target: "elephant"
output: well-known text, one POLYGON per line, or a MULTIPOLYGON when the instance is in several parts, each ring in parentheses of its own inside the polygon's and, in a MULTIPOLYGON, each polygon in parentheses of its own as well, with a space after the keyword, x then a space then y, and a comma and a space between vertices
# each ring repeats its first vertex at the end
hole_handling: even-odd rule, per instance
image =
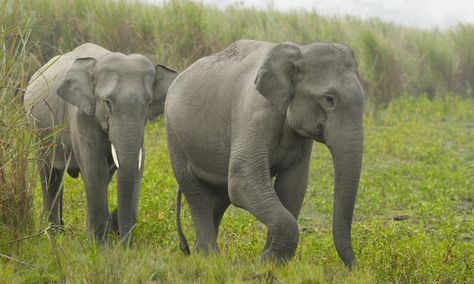
POLYGON ((85 188, 87 203, 87 233, 89 237, 100 242, 107 240, 107 233, 113 231, 129 244, 137 221, 137 212, 141 180, 143 174, 145 154, 143 147, 144 139, 144 129, 147 121, 163 113, 165 97, 169 86, 177 75, 175 71, 163 65, 154 65, 145 56, 137 54, 127 55, 110 51, 92 43, 86 43, 65 54, 56 56, 36 72, 31 79, 25 93, 24 102, 29 111, 28 122, 36 128, 42 146, 38 153, 40 164, 40 177, 43 194, 43 212, 47 215, 47 219, 53 226, 60 227, 64 224, 62 217, 62 182, 65 171, 74 179, 81 175, 85 188), (116 170, 118 173, 117 208, 109 215, 107 187, 116 170))
POLYGON ((241 40, 233 43, 224 50, 199 60, 183 71, 170 86, 165 106, 165 119, 170 158, 174 174, 178 183, 177 194, 177 222, 181 249, 189 255, 189 247, 181 228, 180 213, 182 193, 186 198, 196 234, 195 250, 204 254, 219 252, 216 240, 221 219, 230 204, 248 211, 268 228, 267 240, 260 258, 281 263, 293 257, 298 244, 299 236, 297 220, 308 183, 308 173, 313 140, 324 144, 330 149, 335 171, 333 225, 333 238, 337 252, 347 267, 353 267, 356 263, 351 241, 352 219, 359 182, 363 156, 363 115, 365 92, 359 79, 356 60, 352 49, 345 44, 319 42, 301 45, 290 42, 280 43, 246 40, 241 40))

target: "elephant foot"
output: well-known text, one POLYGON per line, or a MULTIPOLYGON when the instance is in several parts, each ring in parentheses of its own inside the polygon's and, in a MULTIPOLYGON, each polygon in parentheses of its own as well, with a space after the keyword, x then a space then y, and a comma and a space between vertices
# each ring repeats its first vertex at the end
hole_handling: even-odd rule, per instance
POLYGON ((108 218, 104 218, 101 222, 97 222, 97 220, 94 220, 95 222, 88 221, 90 222, 87 225, 87 233, 88 239, 92 240, 93 241, 99 245, 104 245, 108 243, 109 243, 110 237, 109 233, 112 231, 112 218, 110 215, 108 218))
POLYGON ((65 232, 64 231, 64 221, 58 217, 57 216, 53 216, 50 212, 46 212, 44 213, 43 214, 43 220, 49 224, 47 228, 46 229, 48 232, 54 235, 65 232))
POLYGON ((263 252, 261 256, 261 261, 264 262, 273 262, 277 264, 277 265, 281 265, 285 263, 291 259, 294 255, 296 248, 276 248, 273 246, 271 246, 266 249, 263 252))
POLYGON ((117 210, 116 208, 111 214, 110 219, 110 227, 109 231, 114 233, 118 235, 119 235, 118 219, 117 210))
POLYGON ((51 222, 49 228, 46 230, 53 235, 58 235, 64 233, 64 223, 61 219, 60 224, 55 224, 51 222))
POLYGON ((104 228, 93 232, 88 232, 88 239, 92 241, 96 244, 100 246, 104 246, 108 244, 109 244, 110 237, 109 236, 107 231, 105 227, 104 228))
POLYGON ((196 242, 195 247, 195 251, 202 254, 206 256, 216 254, 220 254, 220 250, 217 245, 217 243, 213 244, 198 242, 196 242))

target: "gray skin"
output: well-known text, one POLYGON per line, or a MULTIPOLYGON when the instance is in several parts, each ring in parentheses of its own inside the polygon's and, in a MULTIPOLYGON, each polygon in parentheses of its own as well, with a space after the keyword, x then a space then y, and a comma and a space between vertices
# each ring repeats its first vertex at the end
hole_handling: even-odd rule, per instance
POLYGON ((87 231, 89 236, 101 241, 106 239, 107 232, 114 230, 129 242, 132 237, 133 229, 137 221, 137 211, 145 154, 143 149, 144 129, 147 120, 155 117, 163 112, 165 98, 169 85, 176 76, 176 72, 164 66, 152 64, 146 57, 136 54, 127 55, 111 52, 97 45, 86 43, 68 53, 55 57, 33 75, 25 94, 25 103, 29 110, 29 121, 38 131, 44 147, 38 154, 40 162, 40 175, 43 192, 43 208, 51 224, 62 226, 62 181, 64 172, 75 178, 81 174, 85 187, 87 200, 87 231), (110 215, 108 208, 107 187, 116 169, 118 173, 118 192, 117 209, 110 215), (115 150, 115 160, 112 153, 112 144, 115 150))
POLYGON ((248 40, 236 42, 223 51, 197 61, 179 75, 170 87, 165 105, 165 114, 170 156, 175 176, 179 184, 177 199, 177 221, 182 250, 190 253, 180 226, 179 213, 181 191, 185 195, 196 231, 196 250, 206 253, 218 250, 216 239, 221 218, 230 203, 247 210, 268 227, 268 235, 261 258, 283 261, 293 256, 298 243, 299 235, 297 221, 307 185, 311 149, 314 140, 325 144, 331 150, 335 171, 333 233, 336 249, 345 264, 350 267, 356 264, 351 242, 351 226, 363 155, 363 118, 364 92, 358 76, 356 62, 352 51, 347 45, 328 43, 315 43, 304 45, 289 43, 279 44, 248 40))

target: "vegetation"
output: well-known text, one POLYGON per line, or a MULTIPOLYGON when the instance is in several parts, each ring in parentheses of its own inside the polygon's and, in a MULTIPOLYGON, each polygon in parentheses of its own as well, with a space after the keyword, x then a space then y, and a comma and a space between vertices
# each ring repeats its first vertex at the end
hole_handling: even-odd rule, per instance
POLYGON ((273 10, 263 11, 235 6, 223 10, 189 1, 167 1, 159 6, 138 1, 88 0, 21 0, 21 16, 17 24, 29 22, 32 28, 29 44, 36 61, 34 69, 42 65, 53 56, 70 50, 83 42, 95 42, 111 50, 128 53, 135 52, 147 55, 155 61, 167 64, 178 69, 183 69, 199 58, 222 49, 237 39, 257 39, 277 42, 292 41, 300 43, 319 41, 333 41, 347 43, 354 49, 370 99, 377 104, 386 103, 392 98, 407 93, 411 95, 426 93, 431 96, 455 93, 473 98, 474 70, 474 27, 470 25, 460 25, 445 33, 437 30, 427 31, 401 27, 375 19, 364 21, 349 17, 341 18, 323 17, 312 11, 298 11, 283 13, 273 10))
MULTIPOLYGON (((313 12, 296 12, 284 13, 233 7, 223 11, 190 1, 171 1, 159 6, 129 1, 95 0, 0 0, 0 279, 5 283, 38 282, 132 283, 141 282, 258 282, 361 283, 402 282, 474 283, 474 111, 473 86, 474 80, 474 26, 463 25, 446 32, 409 29, 376 20, 364 21, 351 18, 325 18, 313 12), (145 172, 140 200, 139 221, 133 248, 125 251, 116 240, 101 248, 85 239, 85 196, 81 180, 66 179, 64 197, 65 232, 55 236, 40 222, 41 208, 41 196, 36 170, 34 133, 25 126, 26 111, 21 106, 21 95, 31 74, 55 54, 65 52, 84 42, 95 42, 112 50, 143 53, 155 61, 182 69, 197 59, 222 48, 239 38, 303 42, 319 40, 345 42, 353 47, 368 91, 369 103, 365 118, 366 139, 364 164, 354 222, 353 240, 360 267, 351 273, 344 268, 333 247, 331 228, 333 171, 329 151, 318 143, 312 157, 308 190, 299 221, 301 233, 300 244, 294 259, 282 267, 259 263, 258 256, 265 239, 265 228, 247 212, 231 207, 224 217, 219 238, 222 255, 206 257, 196 254, 186 257, 180 253, 174 222, 174 199, 176 184, 169 162, 162 118, 147 126, 145 172)), ((185 206, 182 218, 185 232, 192 243, 194 236, 189 212, 185 206)), ((114 208, 116 188, 113 184, 110 189, 110 208, 114 208)))
MULTIPOLYGON (((64 198, 65 233, 55 237, 47 232, 34 238, 5 246, 11 239, 3 234, 0 240, 0 253, 11 256, 27 265, 5 259, 0 261, 0 278, 7 282, 58 282, 87 283, 192 282, 213 283, 250 281, 255 282, 363 283, 398 282, 431 283, 472 282, 474 278, 474 210, 473 206, 474 134, 474 100, 451 97, 433 99, 402 97, 394 100, 386 109, 378 111, 377 116, 367 115, 365 119, 366 135, 364 166, 355 213, 353 240, 360 268, 349 275, 335 251, 331 235, 333 170, 329 151, 320 143, 315 147, 310 172, 310 181, 299 222, 301 234, 299 247, 293 260, 281 268, 261 264, 258 257, 265 240, 266 229, 246 211, 231 207, 224 216, 219 239, 222 255, 208 258, 196 254, 186 257, 179 251, 178 240, 174 222, 174 203, 176 185, 169 162, 162 118, 148 126, 146 137, 147 159, 141 193, 136 239, 132 250, 125 250, 114 241, 109 247, 96 247, 85 237, 85 195, 81 180, 66 179, 64 198)), ((188 208, 184 207, 183 224, 187 236, 193 242, 194 233, 188 208)), ((115 207, 116 186, 112 185, 110 189, 111 209, 115 207)), ((35 200, 35 218, 39 219, 41 199, 35 200)))
MULTIPOLYGON (((0 10, 0 105, 0 225, 7 227, 12 232, 24 231, 31 228, 32 218, 33 189, 36 180, 37 180, 33 165, 29 161, 30 153, 36 151, 33 132, 27 126, 25 118, 25 112, 21 105, 21 91, 25 88, 29 75, 29 69, 27 65, 27 41, 30 35, 30 22, 26 21, 20 24, 18 23, 19 9, 12 6, 12 13, 5 9, 0 10)), ((4 229, 0 228, 0 232, 4 229)))

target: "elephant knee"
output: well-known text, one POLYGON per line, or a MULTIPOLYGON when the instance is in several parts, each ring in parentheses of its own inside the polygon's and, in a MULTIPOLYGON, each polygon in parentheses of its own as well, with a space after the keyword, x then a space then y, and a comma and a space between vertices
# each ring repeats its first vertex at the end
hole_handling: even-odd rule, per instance
POLYGON ((254 188, 251 181, 248 180, 237 175, 229 176, 228 183, 228 187, 229 199, 232 204, 237 207, 246 209, 250 211, 253 209, 256 197, 255 194, 251 193, 251 189, 254 188))
POLYGON ((240 193, 239 192, 240 182, 235 178, 230 177, 228 183, 228 187, 229 199, 230 201, 234 206, 242 208, 243 206, 242 197, 240 193))

